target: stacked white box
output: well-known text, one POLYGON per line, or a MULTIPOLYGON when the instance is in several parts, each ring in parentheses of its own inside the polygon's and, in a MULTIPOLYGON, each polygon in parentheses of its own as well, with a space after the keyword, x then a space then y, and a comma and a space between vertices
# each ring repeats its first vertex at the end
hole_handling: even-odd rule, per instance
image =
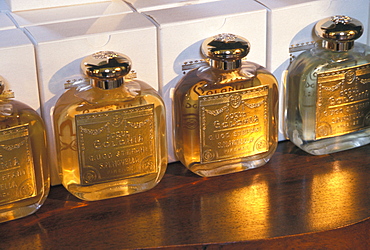
POLYGON ((26 35, 19 29, 8 29, 6 30, 0 30, 0 70, 0 76, 7 86, 7 88, 13 90, 15 94, 15 99, 28 105, 40 113, 40 102, 38 86, 34 49, 33 45, 26 35))
POLYGON ((247 59, 265 66, 266 52, 266 11, 264 7, 256 3, 252 0, 222 0, 224 1, 199 2, 178 7, 168 8, 142 12, 157 25, 158 33, 158 49, 159 81, 162 95, 166 104, 167 112, 167 124, 169 143, 169 162, 175 161, 173 146, 172 129, 172 102, 171 93, 182 76, 182 63, 203 58, 200 52, 200 45, 204 39, 221 33, 233 33, 247 38, 251 44, 251 51, 247 59))
POLYGON ((138 72, 138 79, 143 80, 158 90, 158 83, 156 28, 148 19, 137 13, 129 13, 120 15, 106 16, 98 18, 85 19, 74 21, 26 27, 27 32, 34 42, 36 50, 40 91, 42 103, 42 109, 43 117, 47 126, 49 138, 51 160, 52 178, 52 184, 58 184, 58 179, 56 173, 57 166, 55 153, 54 136, 52 128, 52 114, 53 108, 58 98, 64 91, 64 83, 68 81, 78 80, 83 78, 80 68, 80 63, 83 58, 93 53, 104 50, 116 51, 125 54, 132 60, 133 64, 132 68, 138 72))
MULTIPOLYGON (((323 0, 257 0, 267 8, 268 12, 267 66, 269 70, 273 73, 281 84, 284 73, 289 65, 290 53, 289 48, 293 45, 298 49, 297 45, 305 44, 317 40, 313 32, 313 28, 318 20, 334 15, 347 15, 359 20, 365 25, 369 23, 369 9, 370 1, 366 0, 333 0, 331 1, 323 0)), ((284 119, 283 114, 283 105, 280 105, 280 129, 279 140, 285 140, 282 132, 284 119)), ((368 28, 365 28, 365 34, 357 41, 366 43, 367 39, 368 28)), ((280 96, 280 104, 283 104, 283 92, 281 87, 280 96)))
POLYGON ((186 5, 196 4, 209 2, 216 1, 221 1, 219 0, 123 0, 126 2, 130 5, 132 6, 132 8, 139 12, 143 12, 161 9, 169 8, 178 7, 186 5))
POLYGON ((125 3, 121 0, 113 0, 109 1, 90 4, 68 6, 55 8, 41 9, 12 12, 7 13, 14 21, 18 27, 22 27, 39 25, 51 23, 71 21, 76 20, 90 18, 128 13, 132 12, 132 9, 125 3))
POLYGON ((10 9, 7 3, 5 3, 5 0, 0 0, 0 11, 9 11, 10 9))
POLYGON ((5 12, 0 12, 0 30, 12 29, 16 28, 16 27, 12 21, 7 15, 5 12))
POLYGON ((10 7, 8 8, 12 11, 20 11, 36 9, 50 8, 66 6, 95 3, 99 2, 110 1, 108 0, 62 0, 64 1, 56 0, 5 0, 5 3, 10 7))

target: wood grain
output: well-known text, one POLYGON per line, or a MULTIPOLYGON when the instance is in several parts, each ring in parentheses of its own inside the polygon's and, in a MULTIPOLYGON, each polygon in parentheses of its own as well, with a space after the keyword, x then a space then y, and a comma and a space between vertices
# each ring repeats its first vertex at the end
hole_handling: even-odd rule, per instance
POLYGON ((142 193, 124 197, 94 202, 81 201, 71 195, 61 186, 52 187, 50 194, 44 205, 33 215, 17 220, 0 224, 0 249, 135 249, 139 248, 224 249, 369 249, 370 207, 370 146, 364 147, 324 156, 312 156, 305 153, 289 142, 280 142, 277 151, 269 163, 262 167, 238 173, 210 178, 201 178, 188 171, 179 163, 170 164, 163 180, 152 190, 142 193))

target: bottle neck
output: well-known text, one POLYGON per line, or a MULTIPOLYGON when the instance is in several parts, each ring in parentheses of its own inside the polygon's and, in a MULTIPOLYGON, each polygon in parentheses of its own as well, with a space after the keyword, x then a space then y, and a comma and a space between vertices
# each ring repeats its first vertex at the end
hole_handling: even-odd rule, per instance
POLYGON ((227 61, 217 60, 210 59, 210 65, 214 68, 216 68, 220 70, 234 70, 240 68, 241 68, 242 64, 242 60, 227 61))
POLYGON ((322 47, 329 50, 333 51, 340 52, 348 51, 353 48, 354 44, 354 41, 342 42, 333 41, 323 40, 322 43, 322 47))
POLYGON ((101 79, 91 78, 91 85, 98 88, 106 90, 117 88, 123 85, 124 83, 124 78, 122 77, 114 79, 101 79))

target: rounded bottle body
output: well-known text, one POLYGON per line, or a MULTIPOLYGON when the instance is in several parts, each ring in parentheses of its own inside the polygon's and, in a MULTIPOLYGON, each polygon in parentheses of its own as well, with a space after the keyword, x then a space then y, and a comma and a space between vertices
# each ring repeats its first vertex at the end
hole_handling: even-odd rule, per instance
POLYGON ((277 83, 275 77, 261 66, 251 62, 245 62, 240 68, 229 70, 223 70, 208 66, 194 69, 187 73, 178 84, 174 93, 174 127, 175 151, 178 158, 188 169, 201 176, 214 176, 237 172, 261 166, 268 162, 276 149, 277 143, 277 114, 278 100, 277 83))
POLYGON ((289 66, 286 82, 286 97, 285 108, 286 119, 285 132, 287 137, 296 145, 310 154, 319 155, 332 153, 365 145, 370 142, 370 53, 368 46, 357 43, 353 48, 347 51, 331 51, 321 47, 316 47, 300 54, 289 66))
POLYGON ((3 222, 23 217, 34 213, 42 206, 49 192, 50 186, 50 180, 47 155, 46 135, 44 122, 37 112, 27 105, 15 100, 0 98, 0 222, 3 222))
POLYGON ((84 200, 99 200, 132 194, 151 189, 162 179, 167 165, 167 151, 165 129, 165 111, 163 102, 155 90, 141 81, 129 80, 120 87, 106 90, 97 87, 89 86, 74 87, 66 91, 57 102, 54 113, 54 121, 60 179, 65 188, 77 197, 84 200))

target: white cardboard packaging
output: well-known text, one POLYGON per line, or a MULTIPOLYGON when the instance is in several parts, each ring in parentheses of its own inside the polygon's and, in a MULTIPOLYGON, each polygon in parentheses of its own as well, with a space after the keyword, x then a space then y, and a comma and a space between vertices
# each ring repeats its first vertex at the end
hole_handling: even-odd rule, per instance
POLYGON ((220 1, 218 0, 123 0, 127 3, 134 9, 139 12, 143 12, 162 9, 177 7, 183 6, 186 5, 196 4, 215 1, 220 1))
POLYGON ((6 0, 0 0, 0 11, 9 11, 10 9, 8 5, 5 1, 6 0))
POLYGON ((65 6, 94 3, 108 1, 110 0, 56 0, 5 0, 5 3, 10 7, 8 8, 12 11, 20 11, 36 9, 51 8, 65 6))
MULTIPOLYGON (((282 84, 285 72, 289 65, 290 55, 291 51, 298 51, 302 48, 301 45, 309 44, 316 40, 313 31, 314 26, 316 22, 324 18, 334 15, 347 15, 359 20, 365 25, 369 23, 369 10, 370 0, 334 0, 330 1, 326 0, 257 0, 267 8, 268 12, 268 27, 267 50, 267 67, 276 77, 280 84, 280 112, 279 123, 280 127, 279 140, 284 140, 283 131, 284 114, 283 109, 283 95, 284 91, 282 84), (294 48, 290 49, 292 45, 294 48)), ((365 26, 365 32, 358 42, 367 43, 367 34, 370 28, 365 26)))
POLYGON ((176 7, 143 12, 147 16, 157 25, 158 35, 158 49, 159 57, 158 61, 159 69, 159 81, 162 95, 166 104, 167 112, 167 121, 169 158, 169 162, 176 161, 173 148, 172 127, 172 92, 176 85, 183 75, 182 70, 182 63, 204 58, 200 51, 200 47, 203 40, 209 37, 222 33, 233 33, 244 37, 250 41, 251 45, 251 51, 247 57, 248 60, 265 65, 266 53, 266 9, 261 5, 251 0, 224 0, 202 3, 192 4, 176 7))
POLYGON ((127 13, 132 12, 131 8, 125 3, 121 0, 113 0, 109 1, 90 4, 67 6, 55 8, 41 9, 12 12, 7 13, 14 21, 18 27, 22 27, 39 25, 51 23, 70 21, 89 18, 112 15, 127 13))
POLYGON ((34 42, 36 51, 40 92, 42 103, 42 114, 48 129, 52 176, 52 186, 60 183, 57 174, 57 168, 54 135, 52 125, 52 115, 54 106, 57 100, 64 91, 64 83, 85 78, 83 77, 80 67, 80 63, 83 58, 96 52, 106 50, 120 52, 128 56, 133 61, 132 68, 137 71, 138 79, 145 81, 156 89, 158 89, 158 83, 156 27, 145 17, 137 13, 130 13, 126 14, 58 23, 35 26, 30 26, 26 28, 27 32, 34 42))
POLYGON ((13 90, 15 95, 15 99, 28 105, 40 113, 40 101, 37 81, 37 77, 34 48, 33 45, 26 35, 19 29, 9 29, 5 30, 0 30, 0 70, 0 77, 5 82, 7 89, 13 90))
POLYGON ((7 15, 6 12, 0 12, 0 30, 11 29, 17 28, 16 27, 12 21, 7 15))

